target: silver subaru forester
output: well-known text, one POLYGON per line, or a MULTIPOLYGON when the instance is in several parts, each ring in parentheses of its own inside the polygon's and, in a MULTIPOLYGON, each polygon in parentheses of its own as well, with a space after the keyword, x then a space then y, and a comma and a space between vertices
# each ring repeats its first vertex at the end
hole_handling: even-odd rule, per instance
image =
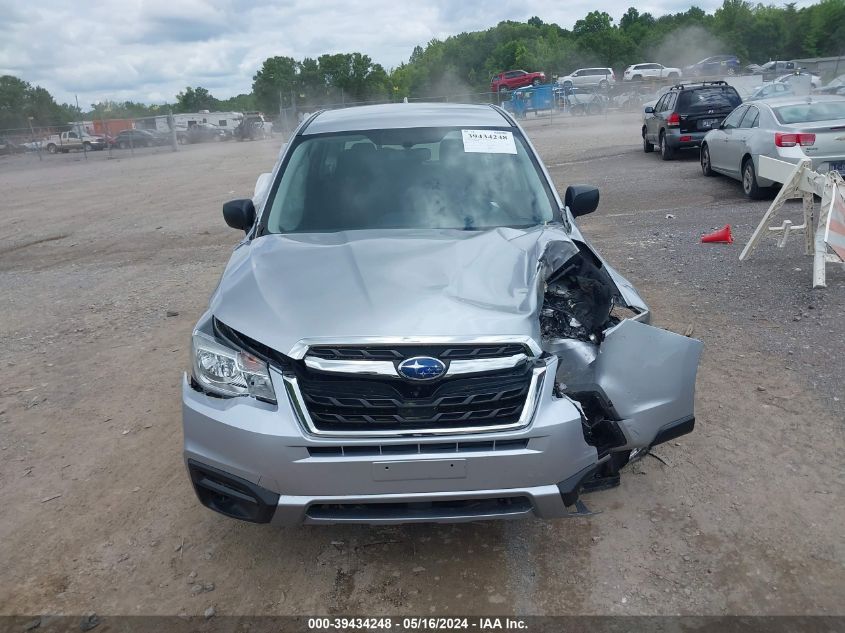
POLYGON ((702 343, 649 325, 649 310, 632 286, 593 250, 573 221, 598 207, 598 190, 584 185, 569 186, 562 202, 532 145, 514 120, 499 107, 446 104, 393 104, 319 112, 303 122, 286 145, 272 174, 261 175, 253 198, 225 203, 225 222, 245 232, 192 336, 192 369, 183 382, 184 457, 194 489, 203 505, 236 519, 277 524, 444 522, 500 518, 577 516, 588 511, 578 495, 618 484, 621 467, 653 446, 692 431, 695 377, 702 343))

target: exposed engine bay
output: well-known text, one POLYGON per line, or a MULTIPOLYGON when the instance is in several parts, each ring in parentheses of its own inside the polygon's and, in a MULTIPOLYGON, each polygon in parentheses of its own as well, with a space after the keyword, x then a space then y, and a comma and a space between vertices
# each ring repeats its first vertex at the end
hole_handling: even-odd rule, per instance
POLYGON ((544 339, 568 338, 596 342, 600 341, 601 334, 611 323, 611 313, 615 300, 612 281, 596 259, 584 247, 560 268, 553 273, 546 282, 543 305, 540 314, 541 333, 544 339))
POLYGON ((582 482, 585 492, 613 487, 619 484, 619 470, 629 461, 632 451, 625 448, 627 440, 618 423, 620 419, 610 400, 595 378, 595 362, 606 331, 621 321, 612 314, 619 297, 612 280, 602 264, 585 245, 575 242, 580 251, 547 276, 540 315, 540 327, 545 350, 558 356, 559 362, 554 391, 556 397, 569 399, 580 410, 585 441, 596 448, 600 460, 605 459, 603 467, 596 471, 589 481, 582 482))

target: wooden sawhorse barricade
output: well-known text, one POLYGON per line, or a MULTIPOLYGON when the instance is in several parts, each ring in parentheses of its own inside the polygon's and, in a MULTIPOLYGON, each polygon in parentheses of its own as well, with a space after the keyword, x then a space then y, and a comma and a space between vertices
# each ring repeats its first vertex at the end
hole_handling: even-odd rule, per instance
POLYGON ((810 169, 811 161, 806 159, 796 164, 761 156, 759 160, 760 177, 783 183, 782 188, 764 215, 739 257, 740 261, 746 260, 767 233, 778 238, 778 247, 783 247, 791 231, 803 231, 805 239, 805 253, 814 255, 813 274, 813 288, 825 288, 826 264, 845 262, 845 180, 836 172, 820 174, 810 169), (780 226, 768 226, 776 217, 786 200, 799 197, 803 199, 803 224, 793 225, 790 220, 784 220, 780 226), (815 218, 814 195, 822 198, 818 218, 815 218))

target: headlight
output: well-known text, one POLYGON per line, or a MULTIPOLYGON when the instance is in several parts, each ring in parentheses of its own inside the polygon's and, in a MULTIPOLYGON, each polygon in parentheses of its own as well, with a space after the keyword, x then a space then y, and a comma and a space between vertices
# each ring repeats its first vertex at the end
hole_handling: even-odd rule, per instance
POLYGON ((275 403, 276 398, 267 363, 246 352, 230 348, 201 332, 194 332, 192 340, 193 377, 200 386, 210 392, 225 396, 238 396, 247 395, 275 403))

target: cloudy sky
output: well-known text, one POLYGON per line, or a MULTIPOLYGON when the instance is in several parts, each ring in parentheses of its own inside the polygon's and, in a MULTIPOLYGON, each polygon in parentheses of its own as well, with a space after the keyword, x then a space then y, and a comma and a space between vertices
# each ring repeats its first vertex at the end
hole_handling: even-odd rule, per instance
MULTIPOLYGON (((252 77, 265 58, 280 54, 300 59, 325 53, 363 51, 387 69, 407 60, 414 46, 464 31, 485 29, 503 20, 525 20, 534 15, 568 28, 596 6, 592 0, 549 1, 523 0, 283 0, 277 2, 238 0, 40 0, 28 3, 21 0, 0 0, 0 74, 11 74, 48 89, 59 102, 72 102, 76 94, 82 107, 106 99, 159 103, 173 100, 175 94, 188 85, 206 87, 220 99, 251 90, 252 77)), ((683 0, 607 0, 601 6, 618 21, 629 5, 656 15, 686 10, 690 3, 683 0)), ((709 12, 721 5, 721 0, 701 0, 694 3, 709 12)))

